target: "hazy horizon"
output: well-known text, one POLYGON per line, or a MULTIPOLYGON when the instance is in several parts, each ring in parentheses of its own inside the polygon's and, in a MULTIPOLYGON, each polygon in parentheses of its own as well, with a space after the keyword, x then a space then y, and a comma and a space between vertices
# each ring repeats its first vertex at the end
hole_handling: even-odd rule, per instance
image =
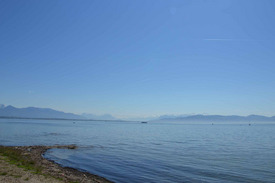
MULTIPOLYGON (((23 108, 19 108, 15 106, 9 105, 0 104, 0 113, 0 117, 17 117, 22 118, 20 117, 35 118, 51 118, 55 119, 59 118, 66 119, 78 119, 75 117, 83 117, 83 119, 104 120, 116 120, 137 121, 146 121, 170 119, 171 120, 184 119, 187 117, 200 117, 198 116, 205 117, 227 117, 225 118, 236 117, 231 119, 232 120, 236 122, 238 121, 240 117, 244 118, 254 116, 261 116, 261 119, 255 119, 258 121, 262 121, 264 116, 264 119, 273 117, 274 118, 275 116, 266 116, 255 114, 251 114, 243 116, 244 115, 239 115, 233 114, 229 115, 213 114, 183 114, 185 113, 177 114, 168 114, 145 116, 116 116, 109 113, 102 114, 86 113, 82 113, 78 114, 74 113, 64 113, 71 115, 69 114, 78 115, 76 116, 55 116, 54 114, 50 113, 47 114, 47 117, 45 117, 45 114, 32 114, 34 113, 33 109, 41 110, 54 110, 54 112, 63 112, 65 111, 60 111, 50 108, 38 108, 34 106, 31 106, 23 108), (1 110, 9 106, 14 107, 14 108, 19 109, 25 109, 24 113, 20 113, 20 115, 14 115, 18 112, 14 111, 10 111, 7 116, 2 114, 1 110), (31 107, 31 111, 27 111, 25 110, 31 107), (9 114, 13 114, 13 115, 9 115, 9 114)), ((198 118, 198 120, 204 120, 204 118, 198 118)), ((207 119, 210 120, 214 120, 212 119, 207 119)), ((77 118, 80 119, 82 118, 77 118)))
POLYGON ((156 1, 113 1, 109 0, 99 1, 84 0, 80 2, 70 0, 64 1, 33 0, 27 1, 15 0, 13 1, 0 1, 0 50, 0 74, 0 103, 21 108, 31 106, 53 109, 77 114, 90 113, 98 115, 109 114, 119 118, 129 118, 157 116, 168 114, 178 115, 187 114, 200 114, 237 115, 246 116, 252 114, 268 116, 274 116, 275 106, 275 45, 275 2, 271 0, 240 0, 156 1))

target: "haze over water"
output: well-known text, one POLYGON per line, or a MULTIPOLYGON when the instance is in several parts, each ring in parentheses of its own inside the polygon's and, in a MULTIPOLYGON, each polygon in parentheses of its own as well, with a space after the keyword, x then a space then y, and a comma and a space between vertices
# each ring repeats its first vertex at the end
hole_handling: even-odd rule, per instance
MULTIPOLYGON (((11 0, 0 0, 0 110, 8 112, 0 114, 3 117, 15 117, 81 119, 84 112, 91 119, 103 119, 146 120, 166 116, 187 116, 197 114, 226 116, 230 115, 247 116, 251 114, 269 116, 270 121, 275 120, 275 0, 150 0, 127 1, 123 0, 57 0, 11 0)), ((255 123, 248 125, 252 120, 248 117, 246 123, 218 121, 206 123, 180 122, 151 122, 144 124, 133 122, 74 121, 0 119, 0 145, 38 145, 75 144, 80 147, 75 150, 52 149, 47 152, 44 157, 51 159, 64 166, 69 166, 96 174, 119 183, 155 182, 159 183, 198 182, 275 182, 275 124, 255 123)))
POLYGON ((76 121, 74 123, 70 121, 38 120, 0 119, 0 145, 42 145, 65 144, 75 144, 80 147, 75 150, 56 149, 50 150, 45 154, 45 157, 51 159, 64 166, 68 166, 99 175, 116 182, 211 182, 275 182, 275 124, 269 124, 257 123, 250 126, 246 123, 215 123, 213 126, 209 123, 200 124, 172 123, 167 122, 163 123, 157 122, 145 124, 134 122, 106 122, 96 121, 92 122, 76 121))

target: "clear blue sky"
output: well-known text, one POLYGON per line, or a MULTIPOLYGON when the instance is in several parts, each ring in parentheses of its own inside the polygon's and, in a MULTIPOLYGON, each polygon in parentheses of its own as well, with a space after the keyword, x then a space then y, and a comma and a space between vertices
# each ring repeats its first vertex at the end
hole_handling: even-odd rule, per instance
POLYGON ((275 115, 275 0, 181 0, 175 1, 169 0, 138 0, 134 1, 124 0, 79 0, 0 0, 0 103, 13 105, 17 107, 35 106, 40 107, 47 107, 67 112, 80 113, 84 112, 97 114, 108 113, 118 116, 146 116, 166 114, 189 114, 193 113, 246 115, 250 114, 275 115))

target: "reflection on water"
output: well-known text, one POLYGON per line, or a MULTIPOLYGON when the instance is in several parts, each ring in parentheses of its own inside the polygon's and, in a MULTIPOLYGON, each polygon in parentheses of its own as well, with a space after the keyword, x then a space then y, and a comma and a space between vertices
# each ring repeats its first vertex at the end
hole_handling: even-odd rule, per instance
POLYGON ((116 182, 275 182, 275 125, 271 124, 255 124, 251 125, 235 123, 229 124, 196 124, 166 123, 149 123, 145 125, 139 123, 127 122, 90 122, 78 121, 74 124, 72 121, 0 119, 0 141, 2 145, 43 145, 66 144, 76 144, 80 147, 74 150, 60 149, 53 149, 48 151, 45 156, 59 163, 64 166, 69 166, 103 176, 116 182))

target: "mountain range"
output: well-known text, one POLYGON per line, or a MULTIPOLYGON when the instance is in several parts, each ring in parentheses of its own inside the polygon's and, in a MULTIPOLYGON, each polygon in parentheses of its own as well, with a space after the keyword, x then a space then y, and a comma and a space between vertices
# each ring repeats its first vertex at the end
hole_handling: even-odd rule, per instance
POLYGON ((88 119, 104 120, 116 120, 118 119, 109 114, 98 115, 87 113, 83 113, 82 116, 88 119))
MULTIPOLYGON (((12 105, 7 106, 0 104, 0 117, 4 117, 15 118, 17 117, 22 118, 38 118, 71 119, 79 119, 86 120, 84 119, 99 120, 119 120, 109 114, 99 115, 84 113, 81 115, 59 111, 48 108, 26 107, 28 108, 18 108, 11 106, 12 105)), ((235 115, 223 116, 225 115, 181 115, 177 116, 173 115, 164 115, 157 118, 149 119, 151 121, 174 121, 181 122, 189 121, 187 122, 206 121, 217 122, 222 121, 220 122, 231 121, 243 121, 252 122, 256 121, 271 122, 275 122, 275 116, 269 117, 258 115, 241 116, 235 115)), ((145 119, 140 121, 146 121, 145 119)))
POLYGON ((57 111, 49 108, 39 108, 33 107, 21 108, 17 108, 10 105, 8 106, 0 105, 0 116, 3 117, 11 117, 30 118, 51 118, 70 119, 84 119, 84 117, 82 116, 71 113, 66 113, 61 111, 57 111))
POLYGON ((37 118, 56 119, 68 119, 97 120, 119 120, 109 114, 99 115, 84 113, 81 115, 79 115, 71 113, 67 113, 60 111, 55 110, 48 108, 27 107, 25 108, 17 108, 11 105, 7 106, 0 104, 0 117, 17 118, 37 118))
POLYGON ((270 117, 258 115, 241 116, 235 115, 230 115, 226 116, 222 115, 192 115, 188 116, 164 116, 159 118, 153 121, 180 121, 184 122, 187 121, 191 122, 194 121, 194 122, 199 121, 209 121, 214 122, 223 121, 221 122, 230 121, 236 121, 234 122, 243 121, 252 122, 256 121, 271 122, 275 122, 275 116, 270 117))

